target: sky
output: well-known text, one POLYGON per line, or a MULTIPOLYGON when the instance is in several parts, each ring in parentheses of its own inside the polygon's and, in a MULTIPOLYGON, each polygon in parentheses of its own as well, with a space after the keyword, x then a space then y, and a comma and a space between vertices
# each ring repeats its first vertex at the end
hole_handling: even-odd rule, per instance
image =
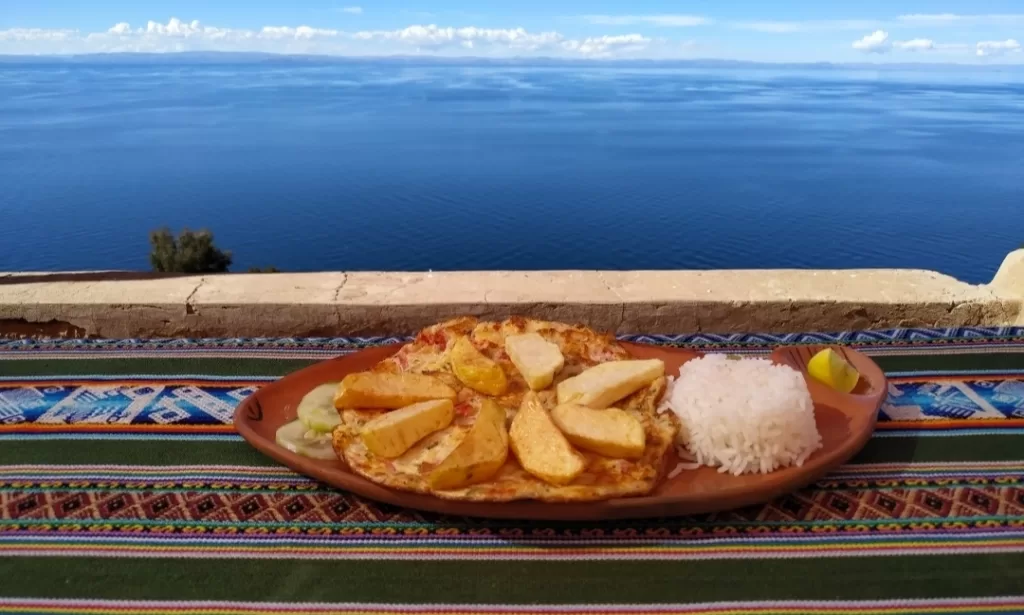
POLYGON ((525 0, 490 2, 479 0, 296 0, 288 3, 277 0, 150 0, 144 1, 0 0, 0 54, 53 54, 200 51, 248 51, 359 56, 404 55, 437 56, 685 59, 710 58, 773 62, 914 62, 1000 64, 1024 64, 1024 0, 867 0, 847 1, 809 0, 747 0, 689 1, 525 0))

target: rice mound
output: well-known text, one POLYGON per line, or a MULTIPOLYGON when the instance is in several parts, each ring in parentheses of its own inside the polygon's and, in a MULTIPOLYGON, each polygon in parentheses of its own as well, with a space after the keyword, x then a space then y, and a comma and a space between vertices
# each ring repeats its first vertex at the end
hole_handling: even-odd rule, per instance
POLYGON ((730 359, 723 355, 710 354, 684 363, 665 398, 661 410, 671 409, 682 423, 678 443, 689 451, 697 462, 736 475, 748 473, 765 473, 788 466, 799 466, 823 444, 815 422, 813 403, 803 376, 795 369, 758 358, 730 359))

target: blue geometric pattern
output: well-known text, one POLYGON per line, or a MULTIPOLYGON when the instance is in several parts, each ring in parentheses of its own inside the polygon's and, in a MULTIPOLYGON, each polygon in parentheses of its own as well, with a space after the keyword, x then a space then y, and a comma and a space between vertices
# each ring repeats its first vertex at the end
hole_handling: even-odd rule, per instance
MULTIPOLYGON (((258 387, 257 378, 247 379, 248 387, 232 382, 217 383, 212 377, 198 378, 203 384, 184 384, 184 374, 119 376, 115 382, 104 383, 102 376, 77 375, 89 384, 65 384, 64 377, 43 377, 29 385, 0 375, 0 425, 31 423, 47 424, 230 425, 235 406, 258 387)), ((900 347, 936 347, 936 351, 959 348, 1002 346, 1024 350, 1024 327, 963 327, 829 333, 632 335, 619 336, 626 341, 697 348, 756 352, 777 346, 799 344, 851 344, 868 347, 868 352, 901 352, 900 347)), ((105 353, 129 358, 151 352, 169 355, 203 356, 203 352, 281 356, 295 350, 313 357, 341 354, 370 346, 406 342, 407 337, 324 337, 308 338, 121 339, 0 340, 0 352, 10 359, 53 352, 71 357, 105 353)), ((1012 377, 1018 370, 1007 370, 997 379, 986 380, 978 374, 957 374, 965 380, 926 379, 937 374, 915 373, 916 382, 890 382, 889 397, 881 409, 881 420, 974 419, 1024 419, 1024 374, 1012 377)))
MULTIPOLYGON (((871 331, 769 334, 764 333, 700 334, 631 334, 618 336, 620 340, 663 345, 697 347, 730 346, 746 346, 757 347, 802 344, 909 345, 972 343, 1024 341, 1024 327, 958 327, 950 328, 896 329, 871 331)), ((379 345, 403 343, 413 339, 408 336, 381 336, 375 337, 255 338, 106 339, 0 340, 0 352, 37 351, 43 350, 62 351, 145 351, 206 349, 254 351, 263 350, 314 349, 352 349, 379 345)))
POLYGON ((1024 419, 1024 381, 1020 380, 941 380, 929 382, 890 383, 888 397, 882 408, 882 418, 890 420, 954 419, 1024 419))
MULTIPOLYGON (((210 425, 230 425, 236 405, 256 390, 258 386, 228 386, 180 384, 93 384, 83 385, 0 386, 0 425, 27 423, 53 424, 210 425)), ((882 407, 881 420, 972 419, 1024 419, 1024 380, 940 380, 908 383, 889 383, 889 397, 882 407)))
POLYGON ((922 345, 931 343, 954 344, 958 342, 971 343, 1024 341, 1024 327, 959 327, 955 328, 902 329, 870 331, 766 334, 748 333, 722 334, 640 335, 619 336, 624 340, 650 344, 697 347, 726 345, 731 346, 753 346, 757 347, 806 344, 907 345, 922 345))
POLYGON ((222 425, 231 423, 234 410, 241 401, 256 390, 256 386, 236 387, 148 384, 141 385, 121 384, 91 384, 85 385, 0 387, 0 426, 27 423, 51 424, 150 425, 184 424, 195 425, 222 425))
POLYGON ((994 408, 1008 418, 1024 418, 1024 380, 1006 380, 1002 381, 987 381, 971 383, 974 389, 994 408))

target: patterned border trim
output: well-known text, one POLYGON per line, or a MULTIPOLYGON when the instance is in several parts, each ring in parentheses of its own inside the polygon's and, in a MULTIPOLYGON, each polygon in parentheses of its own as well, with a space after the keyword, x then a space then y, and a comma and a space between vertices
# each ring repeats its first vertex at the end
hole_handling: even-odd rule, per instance
MULTIPOLYGON (((0 466, 0 489, 15 481, 20 489, 23 483, 45 482, 75 488, 89 486, 92 481, 100 481, 104 487, 118 486, 122 483, 143 482, 146 486, 155 483, 168 483, 175 485, 201 483, 231 483, 254 484, 262 488, 274 483, 281 483, 293 488, 300 485, 315 485, 316 481, 282 466, 214 465, 107 465, 26 464, 0 466)), ((848 464, 838 468, 818 483, 833 487, 852 482, 852 486, 861 487, 874 485, 878 482, 887 487, 906 487, 953 484, 961 480, 982 485, 994 480, 1004 484, 1020 482, 1024 484, 1024 461, 994 461, 904 462, 848 464)))
MULTIPOLYGON (((105 380, 97 376, 85 375, 69 378, 63 375, 33 379, 0 380, 0 439, 29 439, 40 437, 73 439, 100 435, 132 437, 182 436, 194 439, 235 436, 231 422, 237 403, 264 384, 255 380, 238 381, 237 377, 203 382, 196 376, 170 374, 141 376, 139 382, 118 375, 105 380)), ((1007 435, 1024 433, 1024 379, 999 371, 967 379, 911 377, 890 379, 890 397, 879 414, 875 436, 881 436, 953 433, 963 435, 968 431, 1007 435)))
MULTIPOLYGON (((115 439, 136 437, 199 440, 217 439, 242 440, 232 425, 204 425, 190 424, 172 425, 136 424, 65 424, 19 423, 10 425, 0 425, 0 440, 9 439, 115 439)), ((948 420, 889 421, 881 416, 871 437, 904 437, 986 435, 1024 435, 1024 418, 1004 420, 971 419, 948 420)))
POLYGON ((725 334, 637 335, 624 335, 618 337, 625 341, 677 346, 708 347, 724 346, 737 348, 805 344, 825 344, 854 345, 863 347, 882 346, 920 346, 970 344, 986 345, 992 343, 1024 343, 1024 327, 962 327, 960 328, 900 329, 870 331, 816 332, 781 334, 759 333, 725 334))
POLYGON ((0 557, 57 556, 195 558, 453 560, 698 560, 851 557, 915 554, 1024 553, 1024 461, 856 464, 845 466, 814 486, 767 505, 721 516, 705 515, 664 522, 611 522, 591 525, 479 522, 396 514, 323 488, 311 480, 276 467, 216 466, 25 465, 0 468, 0 509, 15 518, 0 519, 0 557))
POLYGON ((629 605, 521 605, 447 604, 417 605, 351 603, 291 603, 269 602, 54 600, 26 598, 6 598, 0 605, 0 613, 32 613, 42 615, 100 615, 130 613, 141 615, 170 615, 184 613, 195 615, 259 615, 285 613, 356 615, 705 615, 858 615, 932 615, 962 613, 1024 613, 1024 596, 1004 597, 852 601, 776 601, 712 602, 685 604, 629 605))
POLYGON ((955 535, 927 536, 873 535, 858 539, 854 536, 823 538, 773 538, 770 545, 754 539, 735 539, 684 541, 672 545, 625 543, 611 539, 605 544, 585 544, 580 541, 562 545, 552 542, 537 544, 444 544, 396 545, 373 539, 338 542, 317 536, 265 539, 230 535, 217 537, 156 534, 147 536, 61 535, 0 535, 0 557, 84 557, 139 558, 318 560, 395 560, 415 561, 434 560, 609 561, 707 561, 712 560, 791 559, 920 555, 1024 553, 1024 532, 1018 530, 955 535))
MULTIPOLYGON (((899 345, 914 346, 944 344, 1024 343, 1024 327, 959 327, 955 328, 926 328, 841 332, 819 332, 780 334, 760 333, 710 334, 712 333, 660 335, 628 334, 619 336, 620 340, 667 345, 706 347, 710 346, 751 347, 803 344, 899 345)), ((413 338, 407 336, 378 336, 372 337, 255 338, 85 339, 44 339, 0 340, 0 352, 63 351, 169 351, 236 350, 247 351, 270 350, 317 350, 332 351, 406 342, 413 338)))

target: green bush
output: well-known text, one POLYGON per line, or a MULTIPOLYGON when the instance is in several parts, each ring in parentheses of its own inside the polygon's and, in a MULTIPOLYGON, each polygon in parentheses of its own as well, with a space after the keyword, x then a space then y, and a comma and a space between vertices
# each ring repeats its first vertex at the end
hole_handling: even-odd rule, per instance
POLYGON ((151 254, 150 259, 153 270, 157 272, 197 274, 202 273, 226 273, 232 262, 231 251, 223 251, 215 246, 213 234, 206 230, 192 231, 186 228, 176 237, 165 227, 150 233, 151 254))

